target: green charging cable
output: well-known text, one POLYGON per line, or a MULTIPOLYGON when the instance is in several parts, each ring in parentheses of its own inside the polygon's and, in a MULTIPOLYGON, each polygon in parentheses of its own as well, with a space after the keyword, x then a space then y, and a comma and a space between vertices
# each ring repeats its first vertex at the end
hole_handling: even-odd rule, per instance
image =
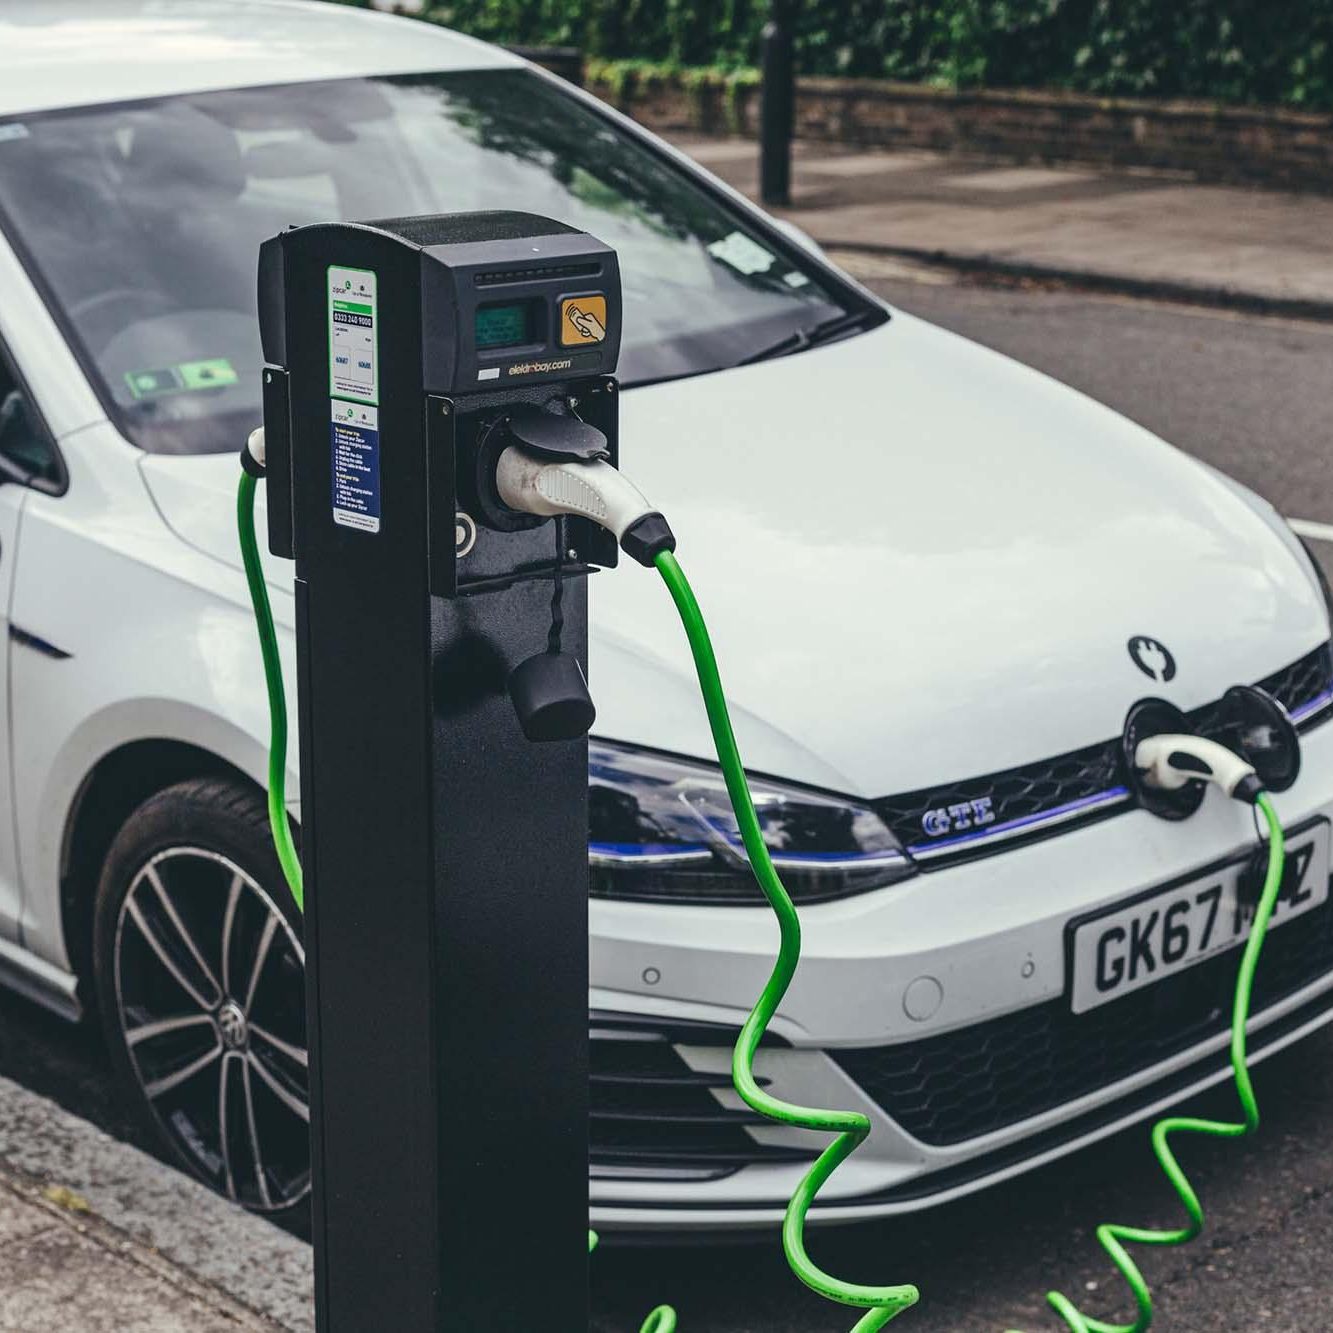
MULTIPOLYGON (((677 1333, 677 1315, 673 1308, 665 1304, 653 1310, 641 1327, 640 1333, 677 1333)), ((596 1248, 598 1243, 598 1236, 594 1231, 588 1231, 590 1255, 596 1248)))
POLYGON ((821 1187, 870 1134, 870 1121, 862 1113, 808 1108, 780 1101, 759 1087, 752 1070, 757 1049, 795 974, 801 951, 801 929, 796 909, 772 863, 753 802, 732 727, 715 656, 703 616, 686 577, 672 551, 662 551, 654 562, 676 605, 690 645, 720 765, 752 870, 780 925, 780 948, 771 976, 744 1025, 733 1054, 733 1082, 740 1096, 753 1110, 777 1122, 837 1134, 800 1183, 788 1207, 783 1224, 783 1245, 791 1269, 806 1285, 831 1300, 867 1310, 851 1333, 874 1333, 920 1299, 915 1285, 871 1286, 849 1283, 827 1274, 808 1257, 804 1236, 807 1214, 821 1187))
POLYGON ((1053 1291, 1046 1297, 1072 1333, 1145 1333, 1153 1320, 1153 1304, 1148 1284, 1125 1247, 1125 1243, 1162 1247, 1185 1244, 1198 1237, 1205 1225, 1204 1212, 1198 1197, 1171 1149, 1168 1139, 1177 1132, 1232 1139, 1254 1134, 1261 1118, 1247 1063, 1247 1030, 1255 972, 1284 877, 1285 845, 1282 827, 1268 794, 1260 794, 1256 803, 1266 822, 1269 836, 1268 870, 1250 934, 1241 960, 1234 994, 1230 1044, 1230 1057, 1234 1082, 1244 1117, 1242 1122, 1223 1122, 1172 1115, 1155 1123, 1150 1137, 1154 1153, 1189 1218, 1188 1225, 1170 1230, 1154 1230, 1107 1223, 1097 1229, 1096 1237, 1132 1291, 1138 1312, 1133 1323, 1124 1324, 1107 1322, 1084 1315, 1065 1294, 1053 1291))
MULTIPOLYGON (((257 487, 256 477, 242 470, 237 496, 237 521, 239 542, 259 639, 270 710, 270 738, 268 776, 268 812, 276 853, 298 910, 304 912, 303 874, 286 813, 286 761, 288 742, 288 722, 284 684, 271 606, 259 556, 254 513, 257 487)), ((639 1333, 677 1333, 677 1317, 673 1308, 664 1305, 652 1310, 639 1333)), ((588 1246, 590 1255, 598 1243, 596 1232, 588 1231, 588 1246)))
POLYGON ((268 810, 275 850, 289 888, 299 911, 304 912, 303 874, 299 856, 294 845, 286 810, 286 762, 288 743, 288 721, 282 671, 270 602, 259 556, 254 515, 257 482, 254 476, 242 470, 237 497, 238 531, 242 557, 257 627, 267 689, 270 717, 270 737, 268 775, 268 810))
MULTIPOLYGON (((882 1328, 919 1298, 915 1286, 869 1287, 844 1282, 823 1272, 809 1258, 803 1240, 808 1210, 821 1187, 869 1134, 869 1121, 859 1113, 816 1110, 783 1103, 758 1088, 752 1071, 756 1050, 790 983, 799 961, 801 937, 797 913, 773 866, 757 818, 734 737, 711 643, 697 601, 674 555, 665 551, 654 561, 677 606, 689 640, 717 752, 751 867, 780 924, 781 942, 776 965, 736 1044, 732 1074, 737 1091, 752 1109, 778 1122, 838 1134, 798 1187, 785 1216, 782 1241, 790 1265, 800 1280, 829 1299, 868 1309, 851 1333, 869 1333, 882 1328)), ((1269 854, 1266 878, 1239 970, 1234 996, 1230 1051, 1234 1081, 1245 1118, 1240 1124, 1170 1116, 1158 1122, 1151 1133, 1154 1152, 1189 1216, 1189 1226, 1161 1231, 1107 1224, 1098 1229, 1097 1237, 1134 1293, 1138 1314, 1133 1324, 1115 1324, 1088 1318, 1064 1295, 1053 1291, 1047 1298, 1072 1333, 1145 1333, 1154 1313, 1148 1285, 1124 1247, 1125 1243, 1161 1246, 1178 1245, 1194 1239, 1204 1228, 1203 1208, 1167 1141, 1177 1131, 1234 1139, 1254 1133, 1260 1118, 1247 1062, 1247 1029, 1255 973, 1283 879, 1286 852, 1282 827, 1269 796, 1261 794, 1256 801, 1269 829, 1269 854)))
MULTIPOLYGON (((806 1285, 827 1298, 865 1311, 850 1333, 875 1333, 920 1299, 914 1285, 872 1286, 846 1282, 823 1271, 809 1258, 804 1235, 808 1212, 823 1185, 869 1135, 870 1123, 862 1113, 801 1107, 775 1098, 760 1088, 752 1071, 757 1050, 790 985, 800 959, 801 931, 798 914, 771 860, 747 783, 707 626, 685 574, 671 551, 662 551, 654 562, 677 607, 692 653, 719 762, 751 868, 780 925, 780 947, 771 975, 742 1029, 733 1054, 733 1081, 740 1096, 755 1111, 779 1123, 836 1134, 798 1186, 783 1220, 783 1245, 791 1269, 806 1285)), ((1132 1291, 1139 1313, 1132 1324, 1116 1324, 1085 1317, 1063 1293, 1049 1292, 1048 1300, 1072 1333, 1145 1333, 1154 1313, 1148 1286, 1124 1243, 1171 1247, 1192 1241, 1204 1229, 1204 1209, 1167 1141, 1177 1131, 1234 1139, 1257 1131, 1260 1115, 1247 1063, 1247 1029, 1255 973, 1284 875, 1285 847, 1283 829, 1269 797, 1261 793, 1256 803, 1268 826, 1269 856, 1266 878, 1240 966, 1234 997, 1230 1050, 1234 1081, 1245 1118, 1241 1124, 1172 1116, 1157 1122, 1152 1132, 1153 1150, 1190 1218, 1188 1226, 1162 1231, 1108 1224, 1098 1227, 1097 1237, 1132 1291)), ((240 544, 261 646, 271 717, 268 806, 275 848, 297 908, 304 909, 302 872, 286 813, 285 784, 288 725, 282 673, 270 603, 259 558, 254 519, 256 479, 243 471, 238 490, 237 509, 240 544)), ((657 1307, 642 1325, 641 1333, 676 1333, 677 1314, 666 1305, 657 1307)), ((596 1249, 597 1235, 589 1230, 589 1253, 596 1249)))

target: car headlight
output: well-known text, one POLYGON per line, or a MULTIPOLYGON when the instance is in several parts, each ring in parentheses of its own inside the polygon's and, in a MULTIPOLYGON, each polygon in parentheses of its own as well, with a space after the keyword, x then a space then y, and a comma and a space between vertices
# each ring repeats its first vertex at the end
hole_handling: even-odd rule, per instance
MULTIPOLYGON (((594 896, 644 900, 742 905, 762 904, 762 893, 753 879, 719 769, 600 740, 590 744, 590 882, 594 896)), ((775 865, 795 902, 819 901, 878 888, 913 874, 916 868, 884 821, 868 806, 764 779, 753 779, 751 787, 760 822, 775 865)))

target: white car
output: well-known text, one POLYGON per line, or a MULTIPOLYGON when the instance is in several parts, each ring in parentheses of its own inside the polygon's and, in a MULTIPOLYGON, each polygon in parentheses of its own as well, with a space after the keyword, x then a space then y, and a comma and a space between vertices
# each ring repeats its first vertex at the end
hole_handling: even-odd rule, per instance
MULTIPOLYGON (((805 243, 620 115, 507 53, 429 25, 321 4, 260 0, 7 0, 0 19, 0 599, 8 642, 0 661, 0 978, 72 1019, 98 1010, 126 1089, 187 1168, 250 1208, 299 1209, 309 1186, 301 947, 263 819, 267 706, 233 522, 238 449, 260 414, 255 269, 259 242, 291 223, 489 208, 522 208, 582 227, 618 248, 625 280, 623 467, 672 521, 713 630, 766 825, 805 920, 805 961, 758 1068, 786 1100, 863 1109, 875 1126, 868 1144, 822 1193, 819 1217, 849 1221, 933 1204, 1076 1149, 1224 1077, 1226 1014, 1255 830, 1246 811, 1212 793, 1193 817, 1168 822, 1142 808, 1122 755, 1121 732, 1135 702, 1158 695, 1214 733, 1228 686, 1262 683, 1299 724, 1304 769, 1280 800, 1299 868, 1265 954, 1254 1021, 1256 1059, 1299 1039, 1333 1015, 1333 910, 1328 903, 1329 816, 1333 809, 1333 676, 1327 596, 1305 551, 1268 504, 1106 409, 1037 373, 877 302, 805 243)), ((591 862, 593 1089, 590 1174, 595 1223, 628 1230, 748 1227, 776 1220, 817 1141, 755 1119, 729 1090, 729 1044, 768 972, 777 931, 726 831, 677 798, 715 770, 684 638, 655 579, 631 567, 593 579, 591 862)), ((292 567, 267 566, 291 679, 292 567)))

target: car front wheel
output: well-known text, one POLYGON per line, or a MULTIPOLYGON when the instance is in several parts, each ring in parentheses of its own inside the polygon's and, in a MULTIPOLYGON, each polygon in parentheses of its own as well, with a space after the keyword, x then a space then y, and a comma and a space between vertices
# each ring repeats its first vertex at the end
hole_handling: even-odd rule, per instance
POLYGON ((155 795, 136 810, 114 840, 99 881, 94 928, 94 971, 101 1015, 114 1067, 128 1097, 176 1160, 214 1190, 257 1212, 294 1215, 305 1206, 310 1187, 308 1068, 304 1024, 304 956, 299 929, 271 843, 265 804, 260 793, 225 779, 185 781, 155 795))

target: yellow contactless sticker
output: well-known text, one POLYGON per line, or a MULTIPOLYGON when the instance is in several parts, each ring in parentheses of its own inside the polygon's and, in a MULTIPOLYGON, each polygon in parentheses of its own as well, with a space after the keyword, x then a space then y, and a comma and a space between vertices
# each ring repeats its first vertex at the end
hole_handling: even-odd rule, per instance
POLYGON ((596 294, 564 299, 561 303, 561 321, 560 342, 564 347, 602 342, 606 336, 607 302, 605 295, 596 294))

